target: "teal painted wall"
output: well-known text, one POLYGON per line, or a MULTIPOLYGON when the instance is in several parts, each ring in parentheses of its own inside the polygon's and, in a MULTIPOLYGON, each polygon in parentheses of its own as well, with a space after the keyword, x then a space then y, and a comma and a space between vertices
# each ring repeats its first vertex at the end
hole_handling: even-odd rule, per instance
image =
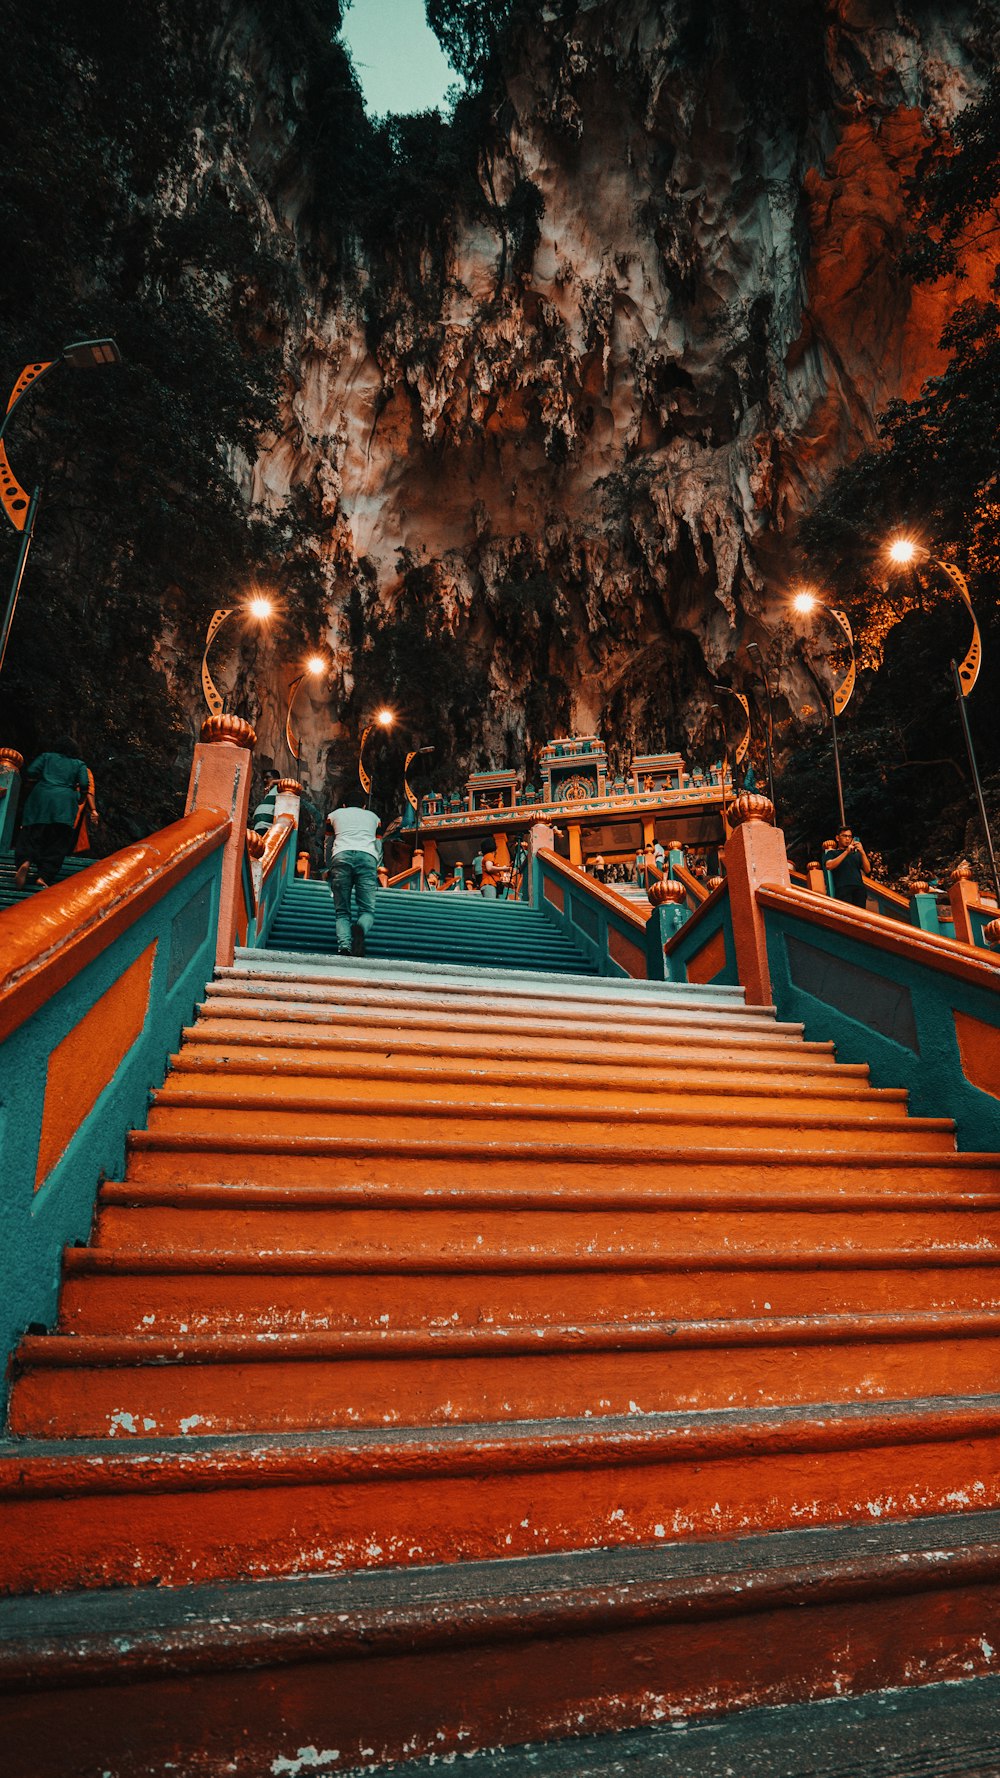
POLYGON ((1000 1151, 1000 1100, 970 1084, 963 1071, 953 1015, 956 1009, 1000 1029, 1000 992, 973 985, 918 960, 877 947, 864 939, 833 932, 803 917, 768 909, 765 914, 769 964, 774 998, 780 1020, 802 1020, 808 1040, 834 1040, 838 1061, 869 1063, 873 1085, 907 1087, 913 1114, 955 1117, 961 1150, 1000 1151), (811 987, 802 986, 802 974, 813 977, 811 987))
POLYGON ((669 939, 665 962, 666 977, 669 981, 684 983, 688 981, 687 964, 721 929, 724 935, 725 955, 725 967, 712 978, 712 985, 735 986, 739 981, 736 962, 731 910, 727 888, 719 892, 718 899, 706 904, 681 927, 678 933, 669 939))
POLYGON ((62 1247, 89 1238, 100 1179, 122 1177, 127 1131, 145 1123, 150 1089, 162 1084, 168 1060, 213 971, 218 925, 222 853, 219 849, 200 862, 0 1045, 0 1342, 5 1361, 29 1323, 52 1324, 56 1311, 62 1247), (156 947, 144 1027, 40 1189, 34 1189, 48 1062, 51 1052, 154 940, 156 947))
POLYGON ((634 979, 608 952, 608 931, 615 930, 643 953, 646 959, 647 979, 663 979, 662 949, 649 944, 648 933, 639 932, 625 911, 621 913, 609 906, 602 895, 592 890, 585 876, 575 880, 549 864, 546 859, 535 856, 531 860, 531 896, 534 907, 539 908, 568 935, 597 974, 613 978, 634 979), (564 907, 560 909, 544 894, 545 881, 555 883, 563 893, 564 907))

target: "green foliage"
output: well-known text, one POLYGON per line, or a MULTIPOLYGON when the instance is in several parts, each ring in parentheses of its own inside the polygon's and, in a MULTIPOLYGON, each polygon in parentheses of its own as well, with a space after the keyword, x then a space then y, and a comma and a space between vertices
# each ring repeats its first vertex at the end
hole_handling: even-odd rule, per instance
MULTIPOLYGON (((140 8, 120 0, 35 0, 29 14, 10 14, 5 43, 10 68, 0 189, 0 227, 14 247, 0 264, 0 361, 9 385, 26 359, 53 355, 66 340, 106 333, 118 339, 126 363, 114 373, 56 373, 20 410, 8 437, 11 461, 25 486, 40 482, 43 502, 4 673, 4 740, 31 756, 57 729, 72 731, 97 778, 106 847, 144 833, 177 815, 190 751, 191 731, 162 666, 173 654, 182 690, 193 689, 206 623, 213 609, 261 579, 278 588, 297 565, 295 536, 248 515, 231 472, 235 452, 254 453, 258 430, 275 418, 280 364, 276 351, 291 290, 290 265, 265 239, 256 212, 196 165, 195 128, 216 103, 217 9, 205 0, 161 0, 140 8)), ((313 33, 340 22, 338 9, 301 2, 271 9, 272 24, 313 33)), ((0 573, 11 571, 16 544, 8 531, 0 573)), ((315 601, 300 596, 294 616, 315 619, 315 601)))
POLYGON ((423 566, 405 569, 401 591, 392 609, 367 607, 360 589, 354 592, 348 611, 354 663, 352 691, 341 712, 352 738, 346 750, 334 751, 329 764, 333 792, 350 774, 361 732, 375 710, 386 704, 397 712, 399 728, 387 738, 372 736, 385 760, 385 783, 400 784, 404 752, 428 744, 435 749, 426 769, 432 781, 444 787, 462 781, 479 736, 489 691, 488 656, 469 622, 452 628, 440 596, 435 568, 423 566))
POLYGON ((826 58, 826 8, 811 0, 714 0, 711 6, 701 0, 688 0, 687 14, 679 32, 679 49, 687 61, 700 68, 723 56, 751 119, 762 124, 786 120, 801 128, 807 126, 817 107, 829 96, 830 84, 826 58))
POLYGON ((481 88, 495 65, 504 32, 510 21, 514 0, 424 0, 428 22, 438 38, 453 68, 473 88, 481 88))

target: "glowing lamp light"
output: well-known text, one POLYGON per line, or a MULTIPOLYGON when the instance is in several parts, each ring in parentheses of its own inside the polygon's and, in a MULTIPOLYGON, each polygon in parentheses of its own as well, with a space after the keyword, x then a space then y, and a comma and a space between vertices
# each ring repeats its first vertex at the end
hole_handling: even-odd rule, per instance
POLYGON ((806 590, 802 590, 793 597, 792 602, 793 609, 801 615, 809 615, 815 611, 818 601, 814 594, 806 590))
POLYGON ((900 537, 892 541, 888 549, 889 558, 895 565, 904 566, 912 563, 917 553, 917 546, 910 538, 900 537))
POLYGON ((306 672, 311 676, 316 677, 324 673, 327 667, 327 663, 323 656, 315 654, 308 657, 306 664, 306 672))
POLYGON ((250 616, 259 621, 265 621, 272 615, 273 607, 272 603, 269 599, 259 596, 251 599, 248 603, 246 608, 250 616))
POLYGON ((376 720, 381 727, 388 728, 394 724, 395 718, 395 714, 390 708, 383 708, 377 713, 376 720))

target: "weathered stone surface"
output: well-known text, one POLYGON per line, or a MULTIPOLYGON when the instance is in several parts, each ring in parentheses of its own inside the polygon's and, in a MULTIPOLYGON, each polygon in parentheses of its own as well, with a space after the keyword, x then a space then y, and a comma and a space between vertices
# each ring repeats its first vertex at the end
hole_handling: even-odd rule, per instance
MULTIPOLYGON (((407 568, 426 567, 420 595, 429 630, 457 635, 489 661, 477 753, 497 763, 541 739, 558 717, 627 745, 710 734, 710 682, 746 645, 779 629, 792 559, 787 538, 796 515, 873 432, 875 414, 893 395, 911 395, 941 364, 936 342, 955 290, 944 285, 914 293, 895 263, 903 231, 903 193, 934 119, 947 121, 975 89, 981 56, 972 4, 917 10, 898 0, 828 6, 829 103, 801 119, 750 117, 724 52, 696 72, 678 47, 684 0, 588 0, 567 23, 543 8, 538 31, 521 42, 479 175, 501 203, 526 179, 544 200, 536 247, 522 262, 498 230, 456 211, 439 253, 425 252, 420 300, 362 254, 334 280, 305 225, 309 197, 265 69, 255 69, 257 118, 246 198, 294 244, 301 298, 284 337, 288 384, 281 432, 243 472, 250 497, 274 510, 305 496, 329 592, 329 645, 345 695, 358 672, 344 621, 352 588, 373 628, 394 609, 407 568), (552 585, 548 612, 511 613, 506 587, 541 577, 552 585), (562 709, 546 681, 566 682, 562 709)), ((303 766, 316 784, 331 713, 302 697, 303 766)), ((786 659, 785 684, 794 716, 816 700, 786 659)), ((258 725, 277 747, 282 688, 258 725)), ((253 45, 232 39, 228 55, 245 80, 253 45)))

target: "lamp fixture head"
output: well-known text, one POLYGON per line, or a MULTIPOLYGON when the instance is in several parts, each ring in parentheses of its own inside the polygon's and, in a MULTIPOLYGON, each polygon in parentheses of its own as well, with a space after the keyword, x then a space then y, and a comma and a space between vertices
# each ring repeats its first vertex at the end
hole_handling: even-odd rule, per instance
POLYGON ((918 547, 912 539, 905 536, 899 536, 890 543, 887 552, 890 560, 897 566, 905 566, 911 564, 915 559, 918 553, 918 547))
POLYGON ((306 659, 305 670, 307 674, 313 677, 318 677, 327 671, 327 660, 319 654, 312 654, 306 659))
POLYGON ((377 723, 384 728, 388 729, 395 723, 395 713, 386 706, 377 712, 376 719, 377 723))
POLYGON ((63 362, 71 369, 92 369, 120 365, 122 361, 121 353, 115 341, 109 337, 75 342, 64 347, 61 354, 63 362))
POLYGON ((812 614, 816 609, 819 602, 815 594, 807 589, 802 589, 792 597, 792 607, 799 614, 804 616, 812 614))
POLYGON ((259 622, 266 622, 273 613, 273 603, 264 596, 255 596, 248 601, 246 608, 249 615, 259 622))

